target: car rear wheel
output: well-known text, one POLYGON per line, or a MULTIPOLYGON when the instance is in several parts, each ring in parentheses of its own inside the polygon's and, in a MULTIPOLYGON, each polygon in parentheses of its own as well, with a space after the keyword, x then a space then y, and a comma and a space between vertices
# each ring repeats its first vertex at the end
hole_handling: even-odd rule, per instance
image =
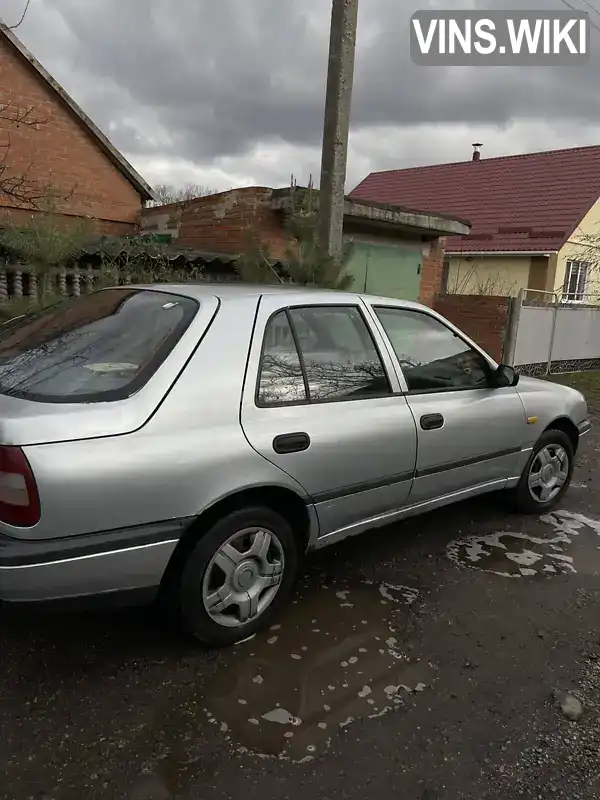
POLYGON ((190 553, 182 571, 179 592, 179 603, 185 628, 203 643, 218 647, 230 645, 243 640, 265 626, 273 619, 291 591, 297 570, 298 548, 291 526, 283 516, 265 507, 252 507, 232 512, 219 520, 198 541, 190 553))
POLYGON ((518 484, 514 492, 517 510, 523 513, 543 513, 556 505, 567 490, 571 480, 574 464, 574 449, 570 438, 561 430, 548 430, 541 435, 535 446, 518 484))

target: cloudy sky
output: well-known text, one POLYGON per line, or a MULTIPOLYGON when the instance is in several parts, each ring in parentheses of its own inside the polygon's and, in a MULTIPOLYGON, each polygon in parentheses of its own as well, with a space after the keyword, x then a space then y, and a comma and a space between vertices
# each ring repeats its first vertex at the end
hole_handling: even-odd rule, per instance
MULTIPOLYGON (((293 171, 300 184, 318 177, 331 0, 31 0, 29 12, 16 33, 151 184, 194 182, 219 190, 238 185, 285 185, 293 171)), ((520 0, 361 0, 348 172, 349 189, 370 171, 470 158, 472 141, 484 142, 482 157, 600 143, 600 32, 592 30, 592 61, 584 68, 423 68, 411 63, 408 44, 409 16, 417 9, 513 8, 522 5, 520 0)), ((8 25, 18 21, 26 0, 0 0, 0 15, 8 25)), ((600 29, 600 0, 568 0, 574 7, 589 11, 600 29)), ((524 8, 565 9, 562 0, 526 0, 524 8)))

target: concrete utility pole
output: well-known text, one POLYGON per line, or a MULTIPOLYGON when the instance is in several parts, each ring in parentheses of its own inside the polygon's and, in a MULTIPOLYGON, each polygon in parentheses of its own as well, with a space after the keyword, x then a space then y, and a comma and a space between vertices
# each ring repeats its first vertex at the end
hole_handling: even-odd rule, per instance
POLYGON ((355 52, 359 0, 332 0, 332 9, 326 98, 323 137, 319 205, 318 235, 321 248, 337 261, 341 261, 343 253, 343 217, 352 88, 353 84, 355 52))

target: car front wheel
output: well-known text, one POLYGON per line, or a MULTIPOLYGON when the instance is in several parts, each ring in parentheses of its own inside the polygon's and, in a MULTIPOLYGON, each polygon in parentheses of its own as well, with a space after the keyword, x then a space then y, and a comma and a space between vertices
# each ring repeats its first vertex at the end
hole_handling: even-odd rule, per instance
POLYGON ((223 517, 201 536, 189 555, 182 571, 179 595, 181 613, 185 628, 204 643, 219 647, 230 645, 243 640, 265 626, 272 620, 291 591, 297 569, 298 549, 292 528, 284 517, 268 508, 259 506, 235 511, 223 517))
POLYGON ((574 464, 574 449, 571 440, 562 430, 548 430, 541 435, 535 446, 515 491, 516 509, 523 513, 542 513, 549 510, 557 504, 567 490, 571 480, 574 464))

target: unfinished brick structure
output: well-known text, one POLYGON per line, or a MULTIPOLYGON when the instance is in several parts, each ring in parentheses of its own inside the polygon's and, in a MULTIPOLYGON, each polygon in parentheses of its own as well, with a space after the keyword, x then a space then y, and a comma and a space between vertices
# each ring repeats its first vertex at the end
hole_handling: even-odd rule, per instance
POLYGON ((272 190, 265 187, 249 187, 218 194, 196 200, 181 211, 179 235, 177 239, 178 244, 185 245, 216 252, 233 253, 243 252, 250 241, 265 245, 275 258, 283 258, 287 244, 284 230, 280 220, 270 205, 272 190))
MULTIPOLYGON (((24 46, 13 32, 0 25, 0 105, 4 110, 0 116, 0 168, 5 177, 27 175, 27 181, 43 187, 50 187, 61 197, 67 197, 59 209, 67 217, 90 217, 97 220, 101 232, 114 235, 129 234, 136 231, 143 202, 154 198, 152 190, 94 124, 24 46), (41 123, 37 125, 16 124, 15 120, 24 115, 41 123)), ((25 221, 34 213, 33 209, 10 198, 0 196, 0 213, 25 221)))
MULTIPOLYGON (((289 244, 284 224, 285 215, 292 206, 291 191, 275 190, 265 187, 247 187, 211 195, 181 204, 172 204, 143 210, 141 225, 144 232, 170 235, 174 244, 203 251, 232 255, 241 253, 252 243, 263 243, 274 259, 284 259, 289 244)), ((443 290, 444 264, 443 234, 460 229, 467 233, 469 224, 438 215, 411 211, 398 207, 361 203, 347 199, 344 220, 344 236, 357 244, 359 262, 369 248, 373 260, 385 252, 386 265, 378 264, 381 286, 386 285, 382 270, 414 270, 413 297, 431 305, 435 296, 443 290)), ((352 263, 353 270, 360 275, 361 263, 352 263)), ((352 285, 363 290, 362 277, 352 285)), ((391 296, 402 296, 401 286, 397 293, 391 296)))

